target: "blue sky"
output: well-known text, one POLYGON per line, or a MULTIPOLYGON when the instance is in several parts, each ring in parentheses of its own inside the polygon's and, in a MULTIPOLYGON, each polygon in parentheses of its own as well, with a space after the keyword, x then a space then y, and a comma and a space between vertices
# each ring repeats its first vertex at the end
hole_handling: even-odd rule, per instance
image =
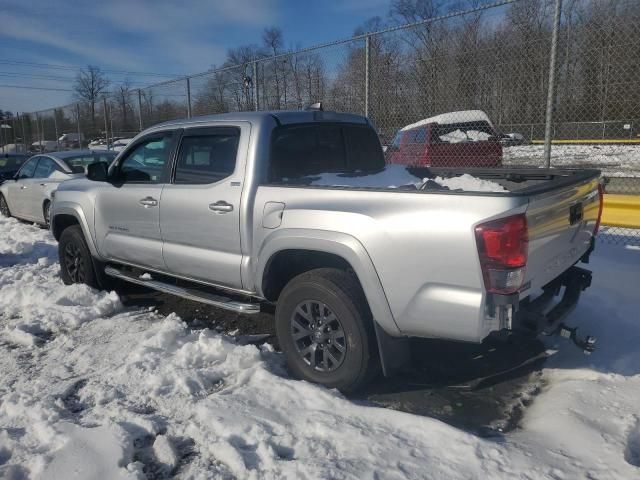
MULTIPOLYGON (((105 70, 178 75, 203 71, 223 62, 228 48, 243 44, 260 43, 264 27, 275 25, 282 29, 287 47, 308 46, 352 35, 354 29, 372 15, 386 16, 389 0, 159 0, 107 0, 98 2, 73 0, 0 0, 0 109, 25 112, 66 104, 72 100, 70 92, 31 90, 5 87, 11 85, 65 89, 71 89, 77 66, 96 65, 105 70), (56 65, 62 68, 37 68, 23 63, 56 65)), ((128 77, 136 87, 169 78, 159 76, 110 73, 114 84, 128 77)))

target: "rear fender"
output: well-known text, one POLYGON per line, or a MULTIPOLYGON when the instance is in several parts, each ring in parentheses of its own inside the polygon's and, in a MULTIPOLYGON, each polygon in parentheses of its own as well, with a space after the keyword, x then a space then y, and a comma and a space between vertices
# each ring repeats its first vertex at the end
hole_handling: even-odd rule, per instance
POLYGON ((275 232, 266 237, 259 252, 254 279, 256 288, 260 295, 264 295, 262 280, 269 261, 274 255, 281 251, 290 249, 318 251, 333 254, 342 258, 352 267, 359 280, 364 292, 375 322, 388 334, 392 336, 401 336, 400 331, 395 322, 380 280, 373 264, 365 248, 357 239, 350 235, 338 232, 304 229, 283 229, 275 232))

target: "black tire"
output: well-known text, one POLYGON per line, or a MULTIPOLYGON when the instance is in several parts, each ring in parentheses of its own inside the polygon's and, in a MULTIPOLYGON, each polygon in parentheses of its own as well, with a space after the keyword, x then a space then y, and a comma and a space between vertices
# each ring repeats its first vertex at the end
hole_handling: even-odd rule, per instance
POLYGON ((50 214, 51 202, 47 200, 47 201, 44 202, 43 207, 43 213, 44 223, 43 225, 48 229, 50 226, 50 214))
POLYGON ((6 217, 11 217, 11 213, 9 209, 8 205, 3 195, 1 193, 0 195, 0 214, 1 214, 6 217))
POLYGON ((94 268, 92 258, 84 237, 81 227, 78 225, 73 225, 66 228, 62 233, 60 237, 58 249, 62 280, 67 286, 76 283, 83 283, 93 288, 100 289, 94 268))
POLYGON ((378 370, 378 358, 371 314, 363 292, 355 276, 345 271, 331 268, 319 268, 302 274, 292 279, 284 288, 278 300, 275 317, 277 337, 290 370, 295 377, 347 392, 356 391, 367 383, 378 370))

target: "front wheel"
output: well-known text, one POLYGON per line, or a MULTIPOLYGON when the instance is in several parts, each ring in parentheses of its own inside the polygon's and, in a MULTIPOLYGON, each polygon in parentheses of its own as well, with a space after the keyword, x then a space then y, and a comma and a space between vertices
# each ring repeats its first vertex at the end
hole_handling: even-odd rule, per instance
POLYGON ((50 217, 51 203, 50 201, 46 201, 43 207, 43 211, 44 225, 47 229, 50 228, 50 217))
POLYGON ((5 217, 10 217, 11 215, 8 205, 3 195, 0 194, 0 214, 1 214, 5 217))
POLYGON ((59 259, 61 267, 61 276, 63 281, 67 286, 76 283, 84 283, 94 288, 99 288, 90 253, 81 228, 79 225, 74 225, 65 229, 61 235, 58 246, 59 259))
POLYGON ((371 315, 365 298, 357 279, 346 271, 322 267, 302 274, 289 281, 281 294, 276 309, 276 329, 279 343, 286 358, 290 371, 298 378, 317 383, 346 392, 354 391, 365 384, 376 370, 377 358, 371 315))

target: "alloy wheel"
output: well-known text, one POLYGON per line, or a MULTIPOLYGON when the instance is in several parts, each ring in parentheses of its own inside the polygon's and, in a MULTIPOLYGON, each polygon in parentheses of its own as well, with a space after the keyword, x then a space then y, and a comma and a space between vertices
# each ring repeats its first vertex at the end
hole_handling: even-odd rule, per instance
POLYGON ((64 252, 64 258, 65 266, 69 275, 69 276, 74 283, 83 283, 85 279, 85 262, 80 247, 73 242, 70 242, 66 244, 64 252))
POLYGON ((0 196, 0 213, 2 213, 2 215, 8 217, 10 213, 9 212, 8 206, 4 197, 0 196))
POLYGON ((309 300, 300 303, 295 309, 290 320, 290 330, 297 351, 301 356, 306 364, 318 372, 332 372, 341 366, 347 353, 347 346, 345 333, 339 319, 326 304, 313 300, 309 300))

